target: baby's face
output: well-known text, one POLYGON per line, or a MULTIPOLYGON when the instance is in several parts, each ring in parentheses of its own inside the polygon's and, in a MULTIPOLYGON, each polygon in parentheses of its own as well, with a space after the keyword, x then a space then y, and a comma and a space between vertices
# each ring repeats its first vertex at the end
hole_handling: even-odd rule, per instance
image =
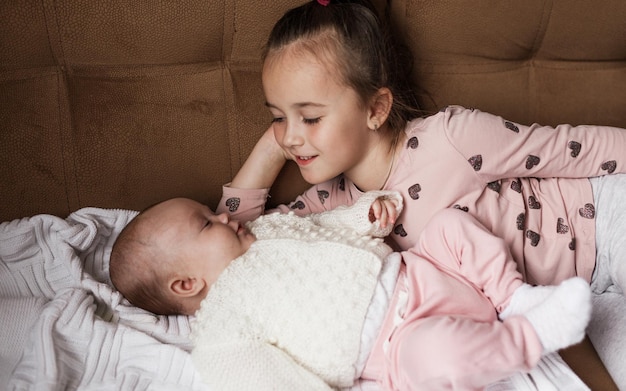
POLYGON ((210 285, 215 282, 222 271, 235 259, 247 251, 256 239, 240 222, 230 219, 229 215, 225 214, 216 215, 206 206, 192 200, 183 198, 176 198, 155 206, 155 213, 163 224, 162 241, 159 246, 176 254, 176 259, 182 260, 181 268, 200 276, 210 285))

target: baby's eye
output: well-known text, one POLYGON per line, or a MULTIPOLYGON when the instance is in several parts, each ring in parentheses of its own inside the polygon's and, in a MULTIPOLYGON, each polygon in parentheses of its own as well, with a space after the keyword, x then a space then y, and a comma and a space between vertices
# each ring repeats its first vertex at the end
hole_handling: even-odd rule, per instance
POLYGON ((272 119, 271 123, 282 123, 284 120, 284 118, 282 117, 276 117, 272 119))
POLYGON ((316 117, 318 118, 303 118, 303 122, 308 125, 318 124, 317 123, 321 121, 321 117, 316 117))

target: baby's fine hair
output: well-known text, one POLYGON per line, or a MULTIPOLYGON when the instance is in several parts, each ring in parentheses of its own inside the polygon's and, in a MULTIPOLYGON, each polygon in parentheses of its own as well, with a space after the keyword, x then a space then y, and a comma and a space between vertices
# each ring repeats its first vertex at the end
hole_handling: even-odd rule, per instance
POLYGON ((393 96, 393 104, 387 121, 390 129, 395 134, 404 131, 407 121, 423 115, 419 107, 415 90, 412 85, 410 75, 413 60, 410 53, 398 38, 392 36, 388 18, 381 20, 374 5, 370 1, 364 0, 345 1, 335 0, 324 6, 314 0, 286 12, 273 27, 263 52, 263 60, 273 53, 296 41, 311 53, 328 61, 334 61, 329 68, 336 68, 341 81, 355 90, 364 105, 382 87, 389 88, 393 96))
POLYGON ((168 264, 159 253, 158 247, 155 239, 146 234, 146 225, 151 224, 145 221, 144 213, 151 208, 147 208, 127 224, 116 239, 112 248, 109 264, 109 276, 114 287, 133 305, 159 315, 177 315, 182 313, 182 305, 166 295, 164 288, 168 273, 168 264))

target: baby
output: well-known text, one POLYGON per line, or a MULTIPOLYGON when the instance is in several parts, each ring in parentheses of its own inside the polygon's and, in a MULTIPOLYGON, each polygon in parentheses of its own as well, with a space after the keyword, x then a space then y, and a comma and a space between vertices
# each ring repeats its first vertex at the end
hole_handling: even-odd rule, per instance
POLYGON ((398 192, 366 192, 354 205, 304 217, 288 214, 269 214, 243 225, 224 214, 216 215, 207 207, 189 199, 175 198, 148 208, 128 224, 116 241, 110 259, 110 274, 113 284, 132 304, 158 314, 194 314, 192 358, 207 384, 219 390, 309 389, 316 390, 350 387, 358 377, 378 381, 386 389, 394 388, 406 390, 455 388, 478 389, 519 371, 528 371, 546 354, 578 342, 583 338, 591 309, 589 284, 577 277, 556 286, 533 286, 523 283, 505 243, 479 224, 471 215, 456 209, 442 210, 429 222, 417 245, 409 251, 395 252, 380 238, 388 234, 403 205, 398 192))

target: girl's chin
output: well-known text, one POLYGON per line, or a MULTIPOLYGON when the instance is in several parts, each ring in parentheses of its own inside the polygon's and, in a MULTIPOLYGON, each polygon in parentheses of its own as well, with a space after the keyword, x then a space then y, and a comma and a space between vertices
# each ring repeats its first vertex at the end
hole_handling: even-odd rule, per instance
POLYGON ((333 174, 327 175, 319 173, 314 173, 309 170, 304 169, 300 167, 300 172, 304 180, 308 183, 312 185, 317 185, 330 180, 334 178, 340 174, 333 174))

